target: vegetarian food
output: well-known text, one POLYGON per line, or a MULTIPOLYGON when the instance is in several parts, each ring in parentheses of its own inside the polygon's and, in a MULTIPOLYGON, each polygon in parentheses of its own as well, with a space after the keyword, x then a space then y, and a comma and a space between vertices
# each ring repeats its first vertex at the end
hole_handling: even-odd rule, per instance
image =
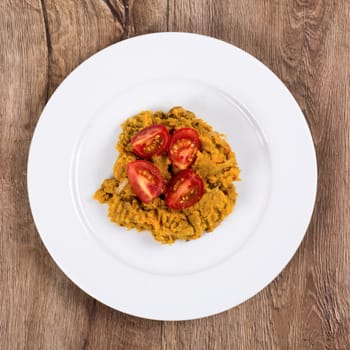
POLYGON ((211 126, 195 116, 195 114, 181 107, 175 107, 166 113, 160 112, 144 111, 126 120, 122 125, 122 131, 116 146, 119 155, 114 165, 114 176, 104 181, 93 197, 100 202, 108 204, 108 215, 111 221, 128 229, 134 228, 140 231, 146 230, 151 232, 158 242, 170 244, 178 240, 192 240, 200 237, 206 232, 213 231, 232 211, 236 202, 237 195, 233 181, 239 180, 239 170, 235 155, 223 135, 213 130, 211 126))
POLYGON ((185 169, 192 165, 196 157, 197 152, 200 148, 200 142, 198 133, 195 129, 191 128, 181 128, 176 130, 175 130, 172 136, 171 141, 169 148, 169 158, 173 166, 177 169, 185 169))
POLYGON ((163 192, 165 188, 165 184, 163 176, 158 168, 152 163, 148 161, 142 160, 137 160, 130 162, 127 166, 127 176, 132 190, 143 203, 147 204, 154 198, 158 197, 163 192))
POLYGON ((143 129, 139 132, 131 139, 132 149, 134 153, 138 156, 142 158, 150 158, 154 156, 162 154, 166 151, 170 141, 170 135, 166 127, 162 125, 153 125, 143 129))
POLYGON ((167 190, 165 196, 165 201, 168 207, 175 209, 180 210, 191 207, 193 205, 202 197, 204 190, 204 185, 203 181, 200 176, 196 175, 191 169, 186 169, 181 171, 172 177, 167 186, 167 190))

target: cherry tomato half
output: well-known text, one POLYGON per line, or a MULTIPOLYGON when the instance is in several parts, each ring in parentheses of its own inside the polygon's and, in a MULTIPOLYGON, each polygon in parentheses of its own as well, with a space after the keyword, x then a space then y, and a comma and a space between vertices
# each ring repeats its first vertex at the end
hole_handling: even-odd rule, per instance
POLYGON ((165 184, 163 176, 158 168, 152 163, 148 161, 142 160, 137 160, 129 163, 127 167, 127 176, 131 187, 133 191, 142 202, 147 204, 154 198, 158 197, 162 192, 163 194, 165 188, 165 184))
POLYGON ((170 140, 170 136, 168 131, 166 127, 162 125, 153 125, 140 130, 137 134, 132 137, 131 141, 134 153, 138 156, 142 158, 148 159, 153 156, 162 154, 168 147, 170 140))
POLYGON ((186 169, 181 171, 172 177, 168 184, 165 196, 165 201, 168 206, 173 209, 179 210, 184 209, 190 207, 200 200, 203 194, 204 190, 204 184, 202 178, 196 174, 190 169, 186 169))
POLYGON ((171 162, 176 169, 182 170, 187 168, 191 166, 195 160, 197 152, 200 148, 200 141, 198 132, 192 128, 180 128, 174 132, 169 147, 169 157, 171 162))

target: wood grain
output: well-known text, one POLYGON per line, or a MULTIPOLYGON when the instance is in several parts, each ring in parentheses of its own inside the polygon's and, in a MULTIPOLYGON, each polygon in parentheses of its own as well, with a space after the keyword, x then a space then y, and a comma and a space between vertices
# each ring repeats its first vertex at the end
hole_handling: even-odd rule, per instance
POLYGON ((0 4, 0 283, 0 349, 7 349, 297 349, 350 349, 350 92, 350 2, 333 0, 266 0, 258 1, 170 0, 166 1, 144 0, 2 0, 0 4), (132 36, 155 31, 188 31, 210 35, 235 44, 258 58, 274 71, 290 89, 304 112, 313 135, 318 159, 319 182, 315 210, 307 235, 295 256, 280 276, 256 296, 236 308, 212 317, 186 322, 159 322, 135 318, 110 309, 88 296, 67 279, 54 263, 41 243, 31 216, 26 191, 26 167, 29 144, 39 115, 47 100, 64 78, 83 60, 104 47, 132 36))

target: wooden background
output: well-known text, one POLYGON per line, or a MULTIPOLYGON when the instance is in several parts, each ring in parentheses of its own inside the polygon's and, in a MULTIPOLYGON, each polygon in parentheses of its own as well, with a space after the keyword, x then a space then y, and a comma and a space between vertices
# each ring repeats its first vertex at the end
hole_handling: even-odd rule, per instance
POLYGON ((350 124, 350 2, 346 0, 221 0, 122 0, 0 0, 0 230, 0 348, 5 349, 228 349, 350 349, 350 124), (283 273, 268 287, 239 307, 209 318, 185 322, 159 322, 132 317, 110 309, 89 297, 65 277, 47 253, 36 231, 28 204, 26 185, 26 164, 29 145, 38 118, 48 98, 67 75, 82 61, 97 51, 111 44, 135 35, 158 31, 186 31, 207 34, 233 43, 257 57, 275 72, 291 90, 305 114, 313 135, 318 156, 319 186, 314 215, 307 234, 299 250, 283 273))

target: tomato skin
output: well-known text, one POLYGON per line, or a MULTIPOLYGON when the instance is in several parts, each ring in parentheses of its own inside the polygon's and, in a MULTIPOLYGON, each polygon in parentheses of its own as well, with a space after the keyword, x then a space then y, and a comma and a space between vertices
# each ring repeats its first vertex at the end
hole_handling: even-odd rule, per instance
POLYGON ((165 184, 163 176, 158 168, 152 163, 148 161, 144 160, 137 160, 130 162, 127 166, 127 174, 130 185, 133 191, 142 202, 146 204, 150 203, 152 199, 157 197, 164 192, 165 184))
POLYGON ((196 174, 190 169, 181 170, 181 171, 171 178, 167 186, 165 197, 165 201, 168 206, 173 209, 177 210, 181 210, 190 207, 199 201, 203 194, 204 190, 204 183, 201 177, 196 174))
POLYGON ((197 152, 200 148, 200 141, 198 132, 192 128, 181 128, 176 130, 172 136, 169 147, 169 158, 171 162, 175 169, 182 170, 190 167, 195 161, 197 152))
POLYGON ((142 129, 137 134, 132 137, 131 142, 133 148, 133 152, 138 156, 145 159, 149 159, 154 156, 159 155, 165 152, 168 148, 170 140, 170 135, 166 127, 162 125, 152 125, 142 129))

